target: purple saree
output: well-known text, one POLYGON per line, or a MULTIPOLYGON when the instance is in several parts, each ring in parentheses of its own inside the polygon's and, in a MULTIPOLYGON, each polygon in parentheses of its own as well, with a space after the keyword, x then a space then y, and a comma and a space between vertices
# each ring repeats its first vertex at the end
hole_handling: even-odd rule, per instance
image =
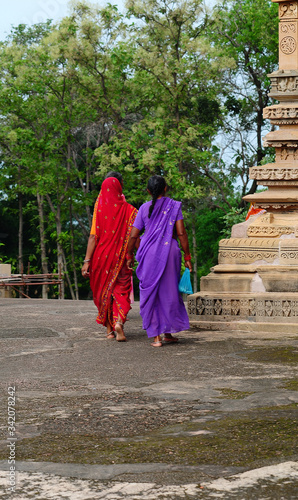
POLYGON ((148 217, 149 208, 152 202, 145 203, 141 206, 134 224, 140 231, 145 228, 136 257, 139 263, 136 274, 140 281, 140 311, 143 321, 143 327, 147 332, 149 338, 165 333, 175 333, 189 328, 189 322, 186 310, 181 296, 178 290, 178 285, 180 277, 181 261, 181 253, 177 241, 173 236, 176 221, 182 219, 181 203, 165 197, 157 200, 150 219, 148 217))

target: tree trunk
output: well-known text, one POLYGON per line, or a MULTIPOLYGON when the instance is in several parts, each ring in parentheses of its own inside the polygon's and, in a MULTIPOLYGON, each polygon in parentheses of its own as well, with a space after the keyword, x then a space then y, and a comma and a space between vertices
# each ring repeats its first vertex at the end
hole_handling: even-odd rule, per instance
MULTIPOLYGON (((23 274, 24 270, 23 261, 23 197, 21 192, 19 192, 18 202, 19 208, 19 218, 18 239, 18 272, 19 274, 23 274)), ((19 298, 24 298, 24 296, 22 292, 24 292, 24 288, 23 285, 20 289, 19 294, 19 298)))
POLYGON ((74 300, 76 299, 74 293, 70 279, 67 267, 67 264, 64 252, 62 249, 63 254, 64 272, 65 275, 69 286, 70 292, 73 301, 74 300))
POLYGON ((18 271, 20 274, 23 273, 23 198, 22 193, 19 193, 18 199, 19 215, 19 219, 18 240, 18 271))
MULTIPOLYGON (((23 272, 23 196, 21 190, 19 190, 18 197, 19 222, 18 235, 18 271, 21 275, 23 272)), ((19 189, 21 186, 21 168, 22 167, 18 166, 18 183, 19 189)))
MULTIPOLYGON (((61 235, 62 231, 61 220, 61 206, 59 205, 57 206, 56 217, 57 241, 57 258, 58 272, 62 274, 63 274, 64 269, 63 260, 63 248, 61 242, 61 235)), ((64 299, 65 297, 65 288, 64 279, 62 279, 61 292, 60 296, 59 294, 59 299, 64 299)))
MULTIPOLYGON (((41 249, 41 260, 42 274, 48 274, 48 261, 46 251, 45 227, 44 224, 44 209, 43 211, 44 203, 44 197, 37 192, 37 198, 39 218, 40 245, 41 249)), ((42 299, 48 299, 48 285, 42 285, 42 299)))
POLYGON ((198 266, 197 255, 197 246, 196 237, 195 218, 195 210, 193 210, 192 225, 192 230, 193 250, 193 254, 194 270, 194 274, 193 272, 194 278, 194 292, 195 294, 198 290, 197 281, 197 270, 198 266))
POLYGON ((79 292, 77 274, 75 262, 75 258, 74 241, 74 234, 72 217, 72 207, 70 203, 70 218, 71 238, 71 256, 73 272, 74 277, 75 295, 75 299, 79 301, 79 292))

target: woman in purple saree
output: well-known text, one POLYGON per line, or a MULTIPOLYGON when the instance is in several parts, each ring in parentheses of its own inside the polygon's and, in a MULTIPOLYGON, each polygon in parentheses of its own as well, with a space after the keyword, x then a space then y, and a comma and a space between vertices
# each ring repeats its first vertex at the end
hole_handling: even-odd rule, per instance
POLYGON ((140 282, 140 311, 143 321, 143 327, 147 332, 148 338, 154 338, 153 347, 161 347, 162 343, 160 335, 164 334, 164 343, 175 343, 179 340, 172 334, 189 328, 189 319, 182 298, 178 290, 181 266, 181 252, 176 238, 178 237, 185 255, 185 266, 192 270, 188 240, 183 221, 183 217, 181 209, 181 203, 165 197, 166 185, 164 178, 160 176, 154 176, 149 179, 147 188, 152 197, 152 201, 146 203, 141 206, 133 226, 127 249, 127 264, 130 270, 132 268, 133 252, 137 240, 141 231, 145 229, 136 257, 139 264, 136 272, 140 282))

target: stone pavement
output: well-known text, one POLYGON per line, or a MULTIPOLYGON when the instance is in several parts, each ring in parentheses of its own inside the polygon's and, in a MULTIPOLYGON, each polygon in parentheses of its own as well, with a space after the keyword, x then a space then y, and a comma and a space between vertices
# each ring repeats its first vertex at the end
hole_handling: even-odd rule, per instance
POLYGON ((133 305, 126 328, 127 344, 105 339, 104 330, 95 323, 96 312, 92 301, 68 301, 12 299, 1 299, 0 304, 1 409, 0 430, 0 498, 35 499, 181 499, 191 498, 258 499, 297 499, 298 470, 297 451, 297 403, 298 399, 297 360, 297 334, 282 333, 211 332, 192 329, 179 335, 180 344, 152 348, 141 326, 137 303, 133 305), (12 485, 16 482, 16 492, 9 492, 10 480, 12 485), (11 428, 16 413, 16 432, 11 428), (12 461, 16 453, 16 476, 12 461), (8 435, 8 417, 13 438, 8 435))

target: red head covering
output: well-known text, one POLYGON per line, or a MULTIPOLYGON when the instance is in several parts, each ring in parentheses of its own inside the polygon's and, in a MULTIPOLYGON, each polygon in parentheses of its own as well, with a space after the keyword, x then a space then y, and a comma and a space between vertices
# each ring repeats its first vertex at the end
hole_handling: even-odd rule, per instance
POLYGON ((90 265, 90 283, 93 294, 94 301, 99 310, 98 323, 105 324, 114 284, 121 269, 124 264, 128 241, 132 226, 136 217, 137 211, 134 207, 126 202, 122 193, 122 188, 120 182, 115 177, 109 177, 102 183, 102 187, 94 208, 96 217, 96 247, 90 265))

